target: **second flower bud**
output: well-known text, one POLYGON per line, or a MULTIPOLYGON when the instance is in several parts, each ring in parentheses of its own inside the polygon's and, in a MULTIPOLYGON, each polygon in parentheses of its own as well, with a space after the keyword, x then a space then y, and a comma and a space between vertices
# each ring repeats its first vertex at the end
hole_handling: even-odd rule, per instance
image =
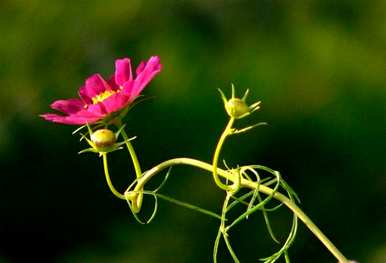
POLYGON ((100 129, 92 133, 90 138, 97 148, 101 148, 102 149, 107 148, 115 144, 117 139, 115 133, 108 129, 103 128, 105 129, 100 129))
POLYGON ((246 99, 249 93, 249 90, 246 91, 242 98, 239 98, 235 97, 235 89, 233 83, 232 86, 232 95, 230 99, 228 100, 222 91, 219 89, 225 108, 226 111, 229 116, 235 119, 240 119, 245 117, 249 115, 260 108, 259 103, 260 105, 260 101, 257 102, 250 105, 246 104, 246 99))

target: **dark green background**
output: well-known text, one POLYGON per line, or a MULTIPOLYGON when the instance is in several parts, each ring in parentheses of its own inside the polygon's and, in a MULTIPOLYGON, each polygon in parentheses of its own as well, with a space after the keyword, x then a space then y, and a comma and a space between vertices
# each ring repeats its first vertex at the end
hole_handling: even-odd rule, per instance
MULTIPOLYGON (((152 55, 160 55, 164 69, 143 93, 153 98, 135 108, 127 118, 128 134, 139 136, 134 143, 144 170, 171 157, 188 156, 210 161, 218 137, 227 121, 217 89, 221 88, 229 94, 232 81, 240 94, 248 87, 251 91, 250 103, 262 99, 262 109, 243 123, 266 121, 270 124, 227 142, 223 155, 231 165, 250 163, 264 164, 280 171, 300 195, 304 209, 347 256, 365 263, 386 263, 386 179, 385 175, 386 29, 386 1, 345 1, 213 0, 146 1, 102 0, 92 1, 2 0, 0 7, 0 262, 210 262, 218 221, 197 213, 162 202, 156 219, 148 226, 138 225, 132 217, 126 204, 112 196, 105 183, 100 159, 91 154, 78 156, 77 152, 86 146, 71 134, 74 127, 62 126, 43 121, 37 115, 49 111, 49 103, 56 99, 76 96, 77 90, 87 76, 98 71, 105 76, 112 74, 114 60, 119 57, 130 56, 136 64, 152 55)), ((189 168, 176 168, 164 190, 167 194, 219 211, 223 194, 215 187, 209 174, 189 168)), ((268 238, 261 216, 254 216, 232 233, 231 237, 242 262, 254 262, 272 252, 273 244, 268 238)), ((302 224, 297 239, 290 253, 293 262, 337 262, 302 224)), ((131 178, 132 169, 124 151, 112 155, 112 178, 118 189, 123 190, 131 178)), ((290 219, 288 213, 282 212, 271 218, 280 238, 284 238, 290 219)), ((222 249, 219 262, 231 262, 222 249)))

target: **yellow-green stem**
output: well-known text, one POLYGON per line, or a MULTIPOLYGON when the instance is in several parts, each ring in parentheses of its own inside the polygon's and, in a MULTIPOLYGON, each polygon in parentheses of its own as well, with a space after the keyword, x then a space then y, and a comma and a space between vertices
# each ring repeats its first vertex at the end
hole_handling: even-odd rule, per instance
POLYGON ((217 186, 224 190, 230 190, 230 186, 222 183, 220 178, 219 178, 217 169, 219 156, 223 145, 226 138, 230 133, 235 119, 231 117, 219 140, 217 144, 213 158, 212 164, 213 168, 212 175, 213 173, 213 178, 217 186))
POLYGON ((134 149, 124 129, 122 129, 121 133, 125 141, 125 143, 126 145, 132 160, 135 171, 136 177, 138 178, 142 176, 141 167, 134 149))
POLYGON ((125 196, 118 192, 113 185, 111 181, 109 173, 107 157, 107 153, 102 153, 103 161, 104 170, 106 181, 111 191, 114 195, 120 199, 121 199, 125 200, 125 196))
MULTIPOLYGON (((291 200, 281 193, 274 192, 273 197, 286 205, 289 209, 293 211, 296 215, 325 246, 336 258, 341 263, 350 263, 346 258, 335 246, 322 232, 302 210, 291 200)), ((213 171, 213 166, 207 163, 189 158, 175 158, 163 162, 144 173, 143 177, 139 178, 138 183, 132 193, 140 192, 144 187, 145 184, 154 176, 163 170, 171 166, 180 165, 190 165, 210 172, 213 171)), ((269 187, 241 178, 241 187, 253 189, 257 189, 261 192, 267 195, 270 195, 275 191, 269 187)), ((239 179, 236 175, 219 168, 216 170, 217 174, 228 180, 232 181, 234 184, 239 179)), ((131 200, 133 203, 138 201, 134 193, 131 200)), ((130 189, 128 189, 129 193, 130 189)))
MULTIPOLYGON (((128 150, 132 160, 135 172, 137 178, 140 178, 142 175, 140 164, 134 149, 124 129, 123 128, 121 133, 124 139, 128 150)), ((138 213, 140 211, 142 204, 143 198, 143 194, 141 191, 138 195, 137 200, 137 202, 132 204, 132 210, 134 213, 138 213)))

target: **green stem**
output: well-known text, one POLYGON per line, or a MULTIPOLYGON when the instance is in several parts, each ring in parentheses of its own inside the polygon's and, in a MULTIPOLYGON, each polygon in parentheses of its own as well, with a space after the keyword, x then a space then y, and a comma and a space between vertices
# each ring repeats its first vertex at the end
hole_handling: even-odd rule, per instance
POLYGON ((222 183, 220 178, 219 178, 217 169, 219 156, 223 145, 227 136, 230 134, 233 124, 235 120, 234 118, 230 118, 230 119, 219 140, 217 144, 213 158, 212 164, 213 168, 213 178, 217 186, 224 190, 230 190, 230 186, 222 183))
MULTIPOLYGON (((325 246, 336 258, 341 263, 350 263, 345 257, 312 221, 296 204, 284 195, 278 192, 274 192, 274 190, 269 187, 241 178, 241 186, 246 188, 255 189, 259 188, 259 191, 267 195, 271 195, 289 208, 309 229, 325 246)), ((142 177, 138 179, 138 182, 133 192, 141 191, 146 183, 155 175, 168 167, 178 165, 187 165, 196 167, 211 172, 213 171, 213 166, 207 163, 189 158, 175 158, 162 162, 144 173, 142 177)), ((218 168, 215 173, 235 183, 239 178, 237 175, 218 168)), ((137 202, 136 195, 131 195, 131 202, 137 202)))
MULTIPOLYGON (((132 160, 136 176, 136 178, 140 178, 142 175, 140 164, 134 149, 124 129, 122 129, 121 133, 125 141, 128 150, 132 160)), ((133 213, 138 213, 140 210, 142 206, 143 198, 142 188, 140 193, 137 194, 137 199, 136 203, 133 203, 132 208, 133 213)))
POLYGON ((285 251, 284 253, 285 261, 286 263, 290 263, 290 259, 288 253, 288 251, 285 251))
POLYGON ((107 153, 102 153, 103 161, 104 170, 106 181, 109 187, 109 188, 114 195, 120 199, 125 200, 126 200, 125 196, 118 192, 113 185, 111 181, 109 173, 107 157, 107 153))
POLYGON ((133 147, 129 140, 129 139, 124 129, 121 132, 122 135, 125 141, 125 143, 126 145, 132 160, 135 171, 136 177, 138 178, 142 176, 142 174, 140 164, 138 160, 137 156, 133 147))

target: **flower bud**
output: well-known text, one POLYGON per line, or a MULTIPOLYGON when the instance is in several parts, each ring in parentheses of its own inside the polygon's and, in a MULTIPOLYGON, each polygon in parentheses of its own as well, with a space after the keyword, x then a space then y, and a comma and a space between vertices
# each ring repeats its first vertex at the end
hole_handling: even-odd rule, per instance
POLYGON ((251 110, 246 103, 246 102, 241 99, 237 98, 231 98, 230 100, 226 102, 225 107, 228 114, 231 117, 238 119, 244 116, 250 112, 251 110))
POLYGON ((95 145, 98 148, 106 148, 113 145, 116 141, 116 137, 114 133, 111 130, 107 129, 99 129, 91 134, 91 140, 95 145))
POLYGON ((248 88, 242 98, 237 98, 235 95, 235 89, 233 83, 232 85, 232 95, 230 99, 228 100, 223 92, 219 89, 227 114, 232 118, 236 119, 240 119, 245 117, 249 115, 260 108, 259 103, 260 105, 260 101, 254 103, 250 105, 246 104, 246 99, 249 93, 249 92, 248 88))

